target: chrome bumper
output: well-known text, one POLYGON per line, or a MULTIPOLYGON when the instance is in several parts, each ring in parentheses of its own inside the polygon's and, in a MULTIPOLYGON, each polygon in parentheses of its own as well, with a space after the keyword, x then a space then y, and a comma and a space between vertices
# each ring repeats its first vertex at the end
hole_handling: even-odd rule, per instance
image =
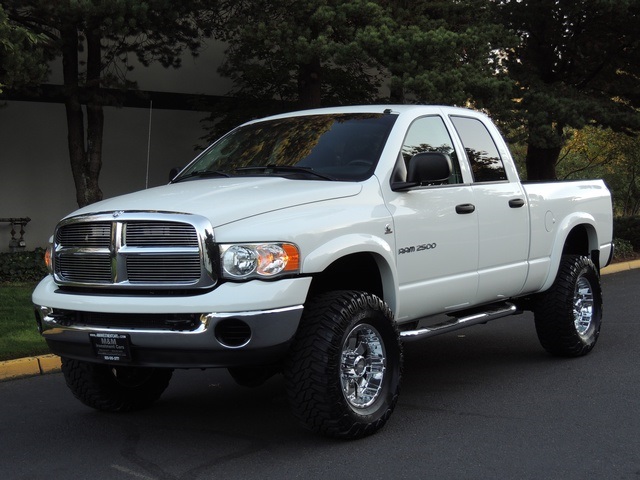
POLYGON ((42 334, 54 354, 89 362, 108 363, 96 354, 90 340, 90 333, 113 333, 128 334, 131 345, 131 356, 130 365, 175 368, 197 368, 263 365, 276 362, 284 356, 298 326, 303 308, 302 304, 289 307, 260 311, 224 313, 205 313, 200 316, 200 324, 195 330, 179 330, 103 327, 79 325, 63 325, 49 307, 36 306, 36 319, 42 334), (241 334, 230 342, 225 325, 241 326, 241 334))

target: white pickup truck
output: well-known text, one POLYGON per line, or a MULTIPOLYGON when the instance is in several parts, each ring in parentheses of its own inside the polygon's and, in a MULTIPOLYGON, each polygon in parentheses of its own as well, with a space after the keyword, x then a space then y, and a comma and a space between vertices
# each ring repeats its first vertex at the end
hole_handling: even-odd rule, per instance
POLYGON ((256 385, 275 372, 282 372, 293 413, 310 429, 333 437, 358 438, 379 430, 391 415, 398 397, 403 359, 401 344, 532 309, 540 344, 554 356, 581 356, 592 350, 600 331, 602 304, 599 269, 609 263, 613 252, 611 195, 602 181, 521 183, 507 146, 493 123, 483 114, 466 109, 435 106, 363 106, 295 112, 246 123, 218 140, 186 167, 168 185, 106 200, 75 211, 58 224, 47 256, 50 273, 33 292, 38 325, 52 352, 61 356, 66 383, 81 402, 100 410, 123 411, 145 407, 155 401, 168 385, 173 369, 226 367, 239 384, 256 385))

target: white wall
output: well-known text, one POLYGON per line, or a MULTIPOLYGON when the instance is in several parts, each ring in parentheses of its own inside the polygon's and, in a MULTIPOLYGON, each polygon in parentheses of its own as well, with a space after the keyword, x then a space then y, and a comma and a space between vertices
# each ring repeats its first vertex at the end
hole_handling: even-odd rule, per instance
MULTIPOLYGON (((29 102, 10 102, 0 109, 0 217, 30 217, 31 221, 25 228, 25 239, 28 250, 46 245, 59 219, 77 208, 66 140, 67 133, 64 106, 60 104, 29 102)), ((145 188, 149 126, 149 111, 144 109, 107 107, 105 111, 105 125, 103 151, 103 167, 100 177, 100 184, 105 198, 145 188)), ((149 179, 149 187, 167 184, 170 168, 185 165, 195 154, 194 145, 202 143, 199 139, 204 133, 199 121, 206 115, 200 112, 162 110, 154 109, 151 118, 151 137, 149 179)), ((10 224, 0 223, 0 252, 9 251, 10 224)))

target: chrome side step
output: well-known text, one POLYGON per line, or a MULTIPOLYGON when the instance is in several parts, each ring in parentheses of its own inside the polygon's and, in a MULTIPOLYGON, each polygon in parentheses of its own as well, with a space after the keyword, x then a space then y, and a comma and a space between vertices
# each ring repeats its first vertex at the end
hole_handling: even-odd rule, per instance
POLYGON ((434 325, 413 330, 399 332, 401 340, 406 342, 419 340, 425 338, 453 331, 477 324, 484 323, 495 319, 517 314, 521 312, 516 305, 507 302, 482 311, 478 311, 472 314, 460 317, 455 317, 450 320, 434 325))

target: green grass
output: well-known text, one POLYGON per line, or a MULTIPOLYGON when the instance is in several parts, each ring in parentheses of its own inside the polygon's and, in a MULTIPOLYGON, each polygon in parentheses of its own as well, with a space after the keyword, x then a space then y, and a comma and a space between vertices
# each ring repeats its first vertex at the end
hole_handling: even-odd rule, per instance
POLYGON ((0 361, 45 354, 49 353, 46 343, 38 331, 31 299, 31 293, 35 287, 35 283, 0 283, 0 361))

